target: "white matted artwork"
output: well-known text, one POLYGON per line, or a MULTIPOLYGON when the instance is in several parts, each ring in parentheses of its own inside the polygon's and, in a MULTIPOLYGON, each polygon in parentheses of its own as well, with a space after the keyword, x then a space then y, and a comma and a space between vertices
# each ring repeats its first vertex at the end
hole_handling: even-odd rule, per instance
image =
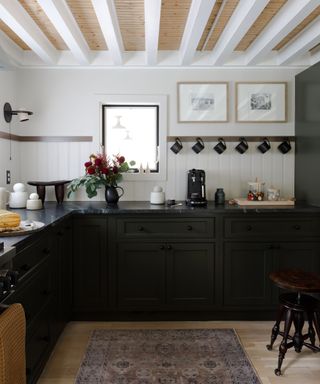
POLYGON ((287 122, 287 83, 285 82, 248 83, 237 82, 236 85, 236 121, 241 122, 287 122))
POLYGON ((178 83, 178 122, 226 122, 228 119, 228 83, 224 82, 207 82, 205 83, 187 82, 185 83, 178 83))

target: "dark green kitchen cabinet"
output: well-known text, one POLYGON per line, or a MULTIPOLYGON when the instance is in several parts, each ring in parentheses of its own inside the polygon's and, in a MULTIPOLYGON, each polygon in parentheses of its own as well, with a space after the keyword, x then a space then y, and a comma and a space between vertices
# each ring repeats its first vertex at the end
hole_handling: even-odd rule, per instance
POLYGON ((148 310, 163 309, 189 309, 209 306, 213 304, 214 290, 214 245, 210 243, 203 243, 191 244, 168 242, 155 242, 147 243, 125 242, 118 245, 117 264, 117 287, 119 308, 148 310))
POLYGON ((166 262, 166 255, 164 249, 164 245, 160 243, 137 243, 131 242, 129 243, 120 243, 118 246, 118 252, 116 256, 117 262, 117 271, 116 275, 117 283, 117 300, 119 308, 144 309, 151 310, 165 305, 165 284, 166 262))
POLYGON ((73 221, 73 264, 72 268, 73 272, 73 312, 92 312, 105 310, 108 304, 108 265, 107 242, 107 219, 105 216, 83 215, 76 215, 73 221))
POLYGON ((252 308, 260 308, 272 305, 272 287, 268 277, 273 268, 272 264, 273 258, 273 254, 269 244, 244 242, 244 243, 234 242, 236 243, 227 243, 224 245, 223 264, 223 303, 225 307, 234 306, 252 308))

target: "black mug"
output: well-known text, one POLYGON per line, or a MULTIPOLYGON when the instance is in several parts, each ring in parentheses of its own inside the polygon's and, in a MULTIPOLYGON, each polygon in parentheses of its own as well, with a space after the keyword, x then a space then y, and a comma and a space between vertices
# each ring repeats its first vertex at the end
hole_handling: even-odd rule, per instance
POLYGON ((226 149, 227 147, 225 142, 223 138, 219 138, 218 141, 218 142, 213 148, 218 154, 222 154, 226 149))
POLYGON ((284 154, 285 154, 291 150, 291 145, 289 139, 284 140, 281 144, 279 144, 278 148, 281 153, 284 154))
POLYGON ((174 143, 171 147, 170 150, 176 154, 178 154, 183 147, 181 140, 178 138, 176 138, 174 143))
POLYGON ((204 147, 204 143, 202 139, 198 137, 196 140, 196 143, 192 146, 192 150, 196 153, 197 153, 197 154, 203 150, 205 146, 204 147))
POLYGON ((241 136, 239 144, 234 148, 241 154, 245 153, 247 151, 248 147, 249 147, 247 142, 245 138, 241 136))
POLYGON ((268 151, 269 149, 270 151, 271 146, 270 142, 266 136, 263 140, 263 142, 257 147, 261 153, 264 153, 268 151))

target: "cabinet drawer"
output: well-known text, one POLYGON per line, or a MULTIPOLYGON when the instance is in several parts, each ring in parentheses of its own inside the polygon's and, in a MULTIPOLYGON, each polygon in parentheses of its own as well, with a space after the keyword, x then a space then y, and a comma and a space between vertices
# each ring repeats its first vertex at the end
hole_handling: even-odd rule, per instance
POLYGON ((49 240, 47 236, 46 236, 35 243, 34 243, 20 252, 14 257, 12 261, 14 270, 18 271, 19 275, 19 280, 23 280, 38 264, 48 257, 50 253, 49 240))
POLYGON ((38 269, 29 281, 26 281, 27 284, 19 285, 17 291, 12 293, 5 301, 6 304, 17 303, 21 303, 24 307, 27 323, 27 328, 30 325, 35 317, 41 310, 46 304, 52 295, 53 291, 53 287, 51 274, 50 264, 47 262, 38 269))
POLYGON ((260 217, 258 218, 226 218, 224 224, 224 230, 225 236, 229 238, 256 237, 260 237, 271 236, 275 238, 284 237, 306 237, 319 236, 320 232, 320 220, 316 218, 297 217, 299 218, 268 218, 260 217))
POLYGON ((145 238, 147 237, 158 238, 209 238, 214 236, 215 228, 214 218, 190 218, 157 219, 142 218, 118 219, 117 222, 117 234, 118 238, 145 238))

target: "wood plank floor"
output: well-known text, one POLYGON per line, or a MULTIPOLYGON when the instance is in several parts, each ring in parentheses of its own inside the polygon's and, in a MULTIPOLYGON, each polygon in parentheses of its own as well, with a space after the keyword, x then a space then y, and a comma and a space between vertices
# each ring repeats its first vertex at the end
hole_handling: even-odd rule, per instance
POLYGON ((204 322, 136 322, 132 323, 124 322, 70 322, 65 329, 58 342, 37 384, 73 384, 90 336, 90 332, 95 329, 162 329, 215 328, 234 328, 237 332, 245 349, 255 368, 263 384, 319 384, 320 380, 320 353, 314 353, 305 347, 300 354, 296 353, 293 349, 289 350, 283 363, 283 376, 279 377, 275 376, 274 372, 277 362, 279 340, 276 340, 274 351, 268 351, 265 345, 269 342, 270 332, 274 322, 226 321, 221 322, 213 321, 204 322))

